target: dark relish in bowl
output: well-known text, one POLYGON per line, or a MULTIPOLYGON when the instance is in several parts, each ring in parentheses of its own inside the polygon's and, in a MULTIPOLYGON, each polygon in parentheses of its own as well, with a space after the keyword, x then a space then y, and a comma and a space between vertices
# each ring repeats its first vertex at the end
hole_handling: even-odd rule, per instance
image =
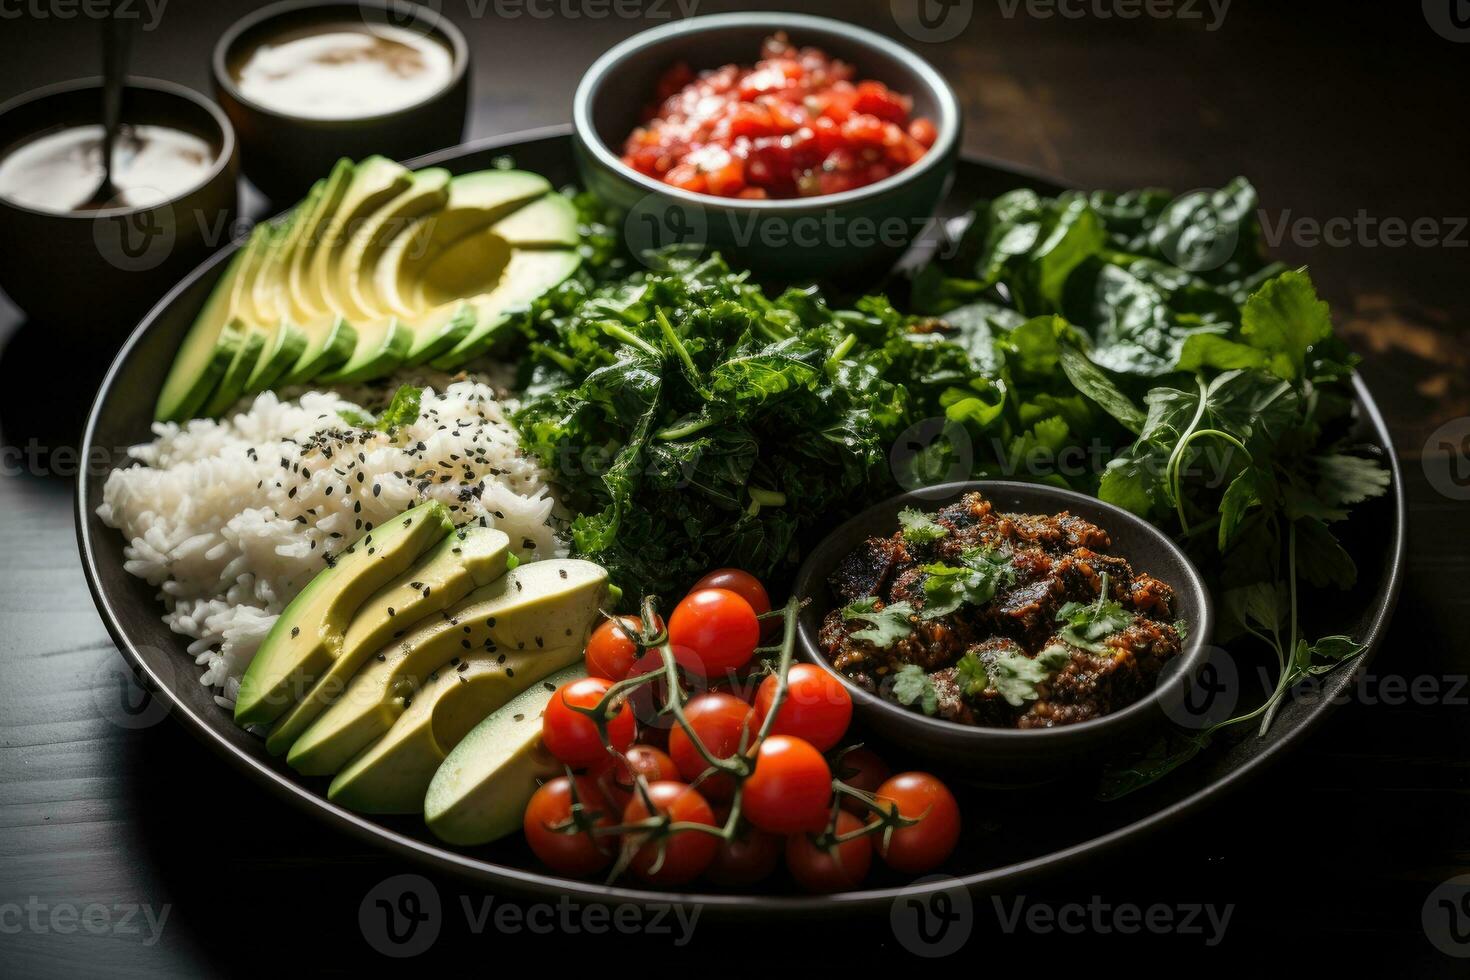
POLYGON ((932 120, 911 117, 911 99, 878 81, 857 79, 854 67, 811 47, 797 48, 781 33, 765 40, 759 61, 753 66, 728 65, 696 74, 682 62, 665 72, 645 122, 626 139, 622 160, 627 166, 664 183, 696 193, 743 199, 788 199, 834 194, 880 181, 919 161, 938 138, 932 120))
POLYGON ((864 689, 929 715, 964 724, 1029 729, 1069 724, 1109 714, 1138 700, 1152 690, 1164 665, 1181 652, 1184 625, 1173 620, 1174 594, 1170 586, 1109 553, 1111 540, 1106 530, 1066 512, 1050 515, 1000 513, 980 493, 971 493, 932 514, 909 508, 900 514, 901 529, 890 537, 871 537, 839 564, 828 581, 839 604, 826 616, 818 638, 822 653, 837 670, 864 689))

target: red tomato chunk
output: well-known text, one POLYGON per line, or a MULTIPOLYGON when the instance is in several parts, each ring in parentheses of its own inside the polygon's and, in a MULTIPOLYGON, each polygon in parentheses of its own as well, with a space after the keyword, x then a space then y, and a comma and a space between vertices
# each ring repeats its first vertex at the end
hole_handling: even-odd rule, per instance
POLYGON ((812 47, 797 48, 781 33, 764 41, 761 60, 748 69, 731 64, 695 75, 685 63, 667 70, 657 87, 658 104, 647 112, 647 121, 627 138, 622 162, 644 174, 692 192, 739 198, 793 198, 832 194, 875 183, 919 161, 937 139, 936 127, 928 118, 911 118, 911 99, 874 80, 854 80, 854 68, 812 47))

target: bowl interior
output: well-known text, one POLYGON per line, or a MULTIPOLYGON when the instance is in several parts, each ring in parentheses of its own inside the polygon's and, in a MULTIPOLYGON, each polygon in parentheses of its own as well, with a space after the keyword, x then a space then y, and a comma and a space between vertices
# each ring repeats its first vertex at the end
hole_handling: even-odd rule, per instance
MULTIPOLYGON (((135 77, 130 80, 123 97, 122 120, 125 124, 167 126, 197 137, 209 145, 215 154, 210 172, 195 185, 181 189, 173 198, 182 198, 212 180, 227 163, 233 151, 233 133, 226 119, 201 97, 173 85, 135 77)), ((42 135, 75 126, 101 123, 101 80, 93 78, 66 83, 25 96, 0 109, 0 157, 42 135)), ((95 219, 100 212, 93 211, 81 216, 86 220, 95 219)), ((35 211, 70 219, 76 215, 35 211)), ((7 206, 33 210, 5 200, 7 206)))
POLYGON ((954 127, 952 97, 938 78, 921 67, 920 57, 863 30, 827 19, 780 13, 749 13, 695 18, 645 32, 614 49, 590 71, 578 93, 591 125, 591 131, 609 152, 618 157, 628 135, 643 122, 645 113, 653 104, 658 81, 670 67, 682 61, 697 72, 730 64, 750 65, 758 59, 762 42, 776 31, 785 31, 794 45, 819 47, 830 56, 853 64, 859 78, 876 80, 913 99, 913 115, 932 118, 940 128, 942 142, 950 136, 954 127))
POLYGON ((1054 515, 1065 511, 1095 523, 1109 533, 1113 545, 1108 553, 1125 558, 1136 571, 1147 572, 1174 588, 1174 616, 1187 624, 1188 631, 1181 654, 1167 670, 1167 676, 1187 678, 1205 649, 1213 629, 1213 611, 1209 593, 1197 569, 1167 536, 1136 516, 1094 498, 1046 485, 1004 481, 966 481, 925 488, 898 495, 868 509, 831 532, 811 553, 800 570, 793 590, 809 601, 798 619, 798 636, 803 656, 842 678, 862 710, 893 713, 916 725, 929 726, 980 739, 1004 738, 1017 745, 1026 742, 1079 742, 1150 711, 1169 685, 1160 684, 1149 695, 1117 711, 1095 719, 1049 729, 1019 730, 971 726, 923 715, 857 687, 829 665, 816 640, 823 621, 836 602, 827 580, 840 562, 870 536, 888 537, 898 530, 898 512, 911 506, 929 513, 978 490, 1002 512, 1054 515))
MULTIPOLYGON (((325 26, 398 28, 434 40, 449 51, 453 59, 453 69, 445 84, 417 104, 422 105, 454 87, 465 72, 468 61, 468 45, 460 31, 434 9, 416 4, 375 0, 289 0, 259 10, 240 20, 222 36, 216 48, 214 61, 216 81, 229 92, 231 97, 257 111, 271 115, 283 115, 276 110, 256 103, 242 93, 237 83, 239 74, 252 52, 263 43, 277 42, 312 33, 325 26)), ((304 121, 323 124, 342 121, 357 123, 399 114, 415 107, 399 107, 379 116, 351 117, 345 120, 302 117, 304 121)))

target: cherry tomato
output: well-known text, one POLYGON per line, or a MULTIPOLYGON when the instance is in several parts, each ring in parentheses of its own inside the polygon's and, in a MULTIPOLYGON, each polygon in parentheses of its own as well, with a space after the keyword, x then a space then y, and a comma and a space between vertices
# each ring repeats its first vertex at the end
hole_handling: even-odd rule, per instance
MULTIPOLYGON (((784 843, 781 837, 747 825, 738 830, 736 836, 727 841, 721 841, 714 858, 705 872, 705 878, 714 883, 725 886, 749 886, 765 880, 774 872, 779 862, 784 843)), ((729 815, 716 812, 721 822, 729 815)))
MULTIPOLYGON (((845 841, 830 849, 819 847, 813 835, 804 833, 788 836, 785 849, 787 867, 803 889, 816 894, 850 890, 860 886, 871 867, 874 836, 870 834, 845 841)), ((863 822, 851 813, 842 810, 837 817, 836 829, 838 836, 863 828, 863 822)))
POLYGON ((766 738, 758 749, 755 770, 745 782, 742 800, 744 813, 753 825, 773 833, 784 834, 821 830, 826 824, 831 793, 831 774, 825 759, 809 742, 789 736, 779 735, 766 738))
POLYGON ((881 839, 877 845, 881 857, 890 868, 910 874, 922 874, 939 866, 953 851, 960 835, 961 821, 958 805, 952 793, 938 778, 923 772, 905 772, 887 779, 876 791, 880 804, 895 804, 901 817, 921 818, 918 824, 893 830, 885 847, 881 839))
MULTIPOLYGON (((877 788, 889 777, 890 769, 878 755, 865 747, 859 746, 846 752, 833 764, 834 776, 850 787, 872 794, 876 794, 877 788)), ((852 797, 844 796, 841 802, 843 808, 860 816, 867 816, 871 811, 867 806, 852 797)))
MULTIPOLYGON (((841 681, 819 666, 812 664, 794 664, 789 669, 787 691, 770 732, 791 735, 807 740, 820 751, 825 751, 835 746, 845 734, 850 722, 853 708, 851 696, 841 681)), ((773 705, 779 680, 773 673, 762 682, 754 702, 755 726, 758 731, 773 705)))
MULTIPOLYGON (((611 620, 604 620, 591 634, 584 652, 588 675, 617 681, 625 678, 639 654, 639 647, 611 620)), ((642 631, 642 621, 636 616, 621 616, 617 618, 634 636, 642 631)), ((656 620, 656 628, 663 630, 662 623, 656 620)))
POLYGON ((678 769, 671 758, 661 749, 648 745, 633 745, 624 754, 626 761, 610 754, 590 769, 589 773, 606 799, 619 810, 625 807, 634 791, 634 775, 641 775, 649 782, 678 779, 678 769))
MULTIPOLYGON (((755 730, 751 720, 752 709, 743 701, 729 693, 706 693, 691 699, 684 707, 685 718, 702 743, 716 759, 727 759, 741 752, 742 737, 747 746, 752 743, 755 730)), ((710 767, 682 726, 676 724, 669 734, 669 754, 683 779, 692 782, 710 767)), ((730 800, 736 786, 729 775, 717 774, 699 783, 698 788, 709 799, 719 801, 730 800)))
POLYGON ((694 592, 706 589, 724 589, 735 593, 746 600, 756 614, 761 615, 771 610, 771 604, 767 591, 756 577, 745 571, 733 568, 721 568, 710 572, 696 582, 690 591, 694 592))
MULTIPOLYGON (((732 568, 722 568, 708 573, 695 584, 690 591, 696 591, 708 588, 721 588, 735 593, 746 600, 758 617, 770 611, 772 607, 767 591, 759 580, 745 571, 732 568)), ((759 621, 762 641, 768 641, 781 630, 780 618, 759 621)))
MULTIPOLYGON (((588 677, 569 682, 553 693, 542 718, 542 739, 548 751, 560 761, 575 769, 599 763, 608 754, 593 720, 575 709, 594 707, 606 694, 614 683, 604 678, 588 677)), ((622 752, 633 743, 635 726, 633 714, 626 703, 619 705, 607 724, 607 735, 611 746, 622 752)))
MULTIPOLYGON (((659 863, 659 840, 651 840, 648 832, 634 832, 629 836, 634 844, 645 841, 635 854, 630 865, 634 873, 647 882, 666 886, 683 884, 697 877, 711 863, 719 846, 719 838, 699 830, 684 830, 663 838, 663 861, 659 863)), ((668 815, 672 821, 698 823, 716 826, 714 814, 708 803, 698 791, 683 783, 672 781, 660 781, 649 785, 649 796, 656 812, 668 815)), ((623 812, 623 824, 642 822, 651 815, 640 793, 635 793, 623 812)))
POLYGON ((672 645, 689 648, 698 659, 698 664, 691 662, 687 666, 707 677, 724 675, 727 671, 737 669, 749 661, 759 640, 760 627, 753 609, 744 598, 726 589, 703 589, 689 594, 675 608, 669 620, 669 638, 672 645))
MULTIPOLYGON (((574 876, 588 876, 608 866, 616 850, 613 837, 595 838, 584 829, 570 834, 557 830, 571 821, 573 781, 564 776, 554 779, 541 786, 533 795, 527 806, 523 819, 523 830, 527 843, 542 862, 556 872, 574 876)), ((575 781, 577 801, 582 807, 582 817, 599 827, 614 826, 614 813, 591 779, 578 776, 575 781)))

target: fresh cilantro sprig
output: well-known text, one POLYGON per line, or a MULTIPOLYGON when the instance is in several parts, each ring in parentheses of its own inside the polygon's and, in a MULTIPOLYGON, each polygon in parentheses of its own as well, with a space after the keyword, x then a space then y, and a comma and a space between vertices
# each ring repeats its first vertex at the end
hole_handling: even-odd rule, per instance
POLYGON ((960 565, 932 564, 923 567, 926 577, 924 582, 925 604, 921 614, 925 619, 934 619, 954 612, 965 605, 980 606, 993 599, 999 587, 1013 580, 1014 572, 1010 556, 998 550, 972 548, 962 552, 960 565))
POLYGON ((916 613, 910 603, 902 601, 888 604, 880 610, 875 597, 869 597, 855 602, 844 608, 842 614, 845 620, 860 620, 869 623, 870 627, 851 633, 852 638, 870 643, 885 650, 896 642, 909 636, 913 631, 911 619, 916 613))
POLYGON ((937 692, 931 677, 917 664, 906 664, 895 673, 893 681, 893 695, 898 702, 906 706, 913 707, 917 706, 926 715, 933 716, 937 711, 937 692))
POLYGON ((917 508, 905 508, 899 512, 898 516, 902 529, 901 533, 904 541, 911 544, 928 544, 948 536, 948 528, 938 523, 917 508))
POLYGON ((975 697, 992 688, 1013 707, 1019 707, 1028 701, 1037 700, 1041 694, 1041 686, 1050 681, 1061 668, 1070 660, 1071 652, 1065 645, 1053 644, 1043 649, 1033 659, 1018 651, 999 655, 988 663, 972 652, 965 655, 957 664, 956 680, 966 697, 975 697))
POLYGON ((1069 644, 1099 654, 1107 652, 1107 648, 1099 641, 1105 637, 1120 631, 1133 623, 1135 617, 1116 601, 1108 598, 1109 575, 1103 573, 1100 593, 1095 601, 1087 603, 1068 601, 1057 611, 1056 620, 1066 624, 1058 633, 1069 644))

